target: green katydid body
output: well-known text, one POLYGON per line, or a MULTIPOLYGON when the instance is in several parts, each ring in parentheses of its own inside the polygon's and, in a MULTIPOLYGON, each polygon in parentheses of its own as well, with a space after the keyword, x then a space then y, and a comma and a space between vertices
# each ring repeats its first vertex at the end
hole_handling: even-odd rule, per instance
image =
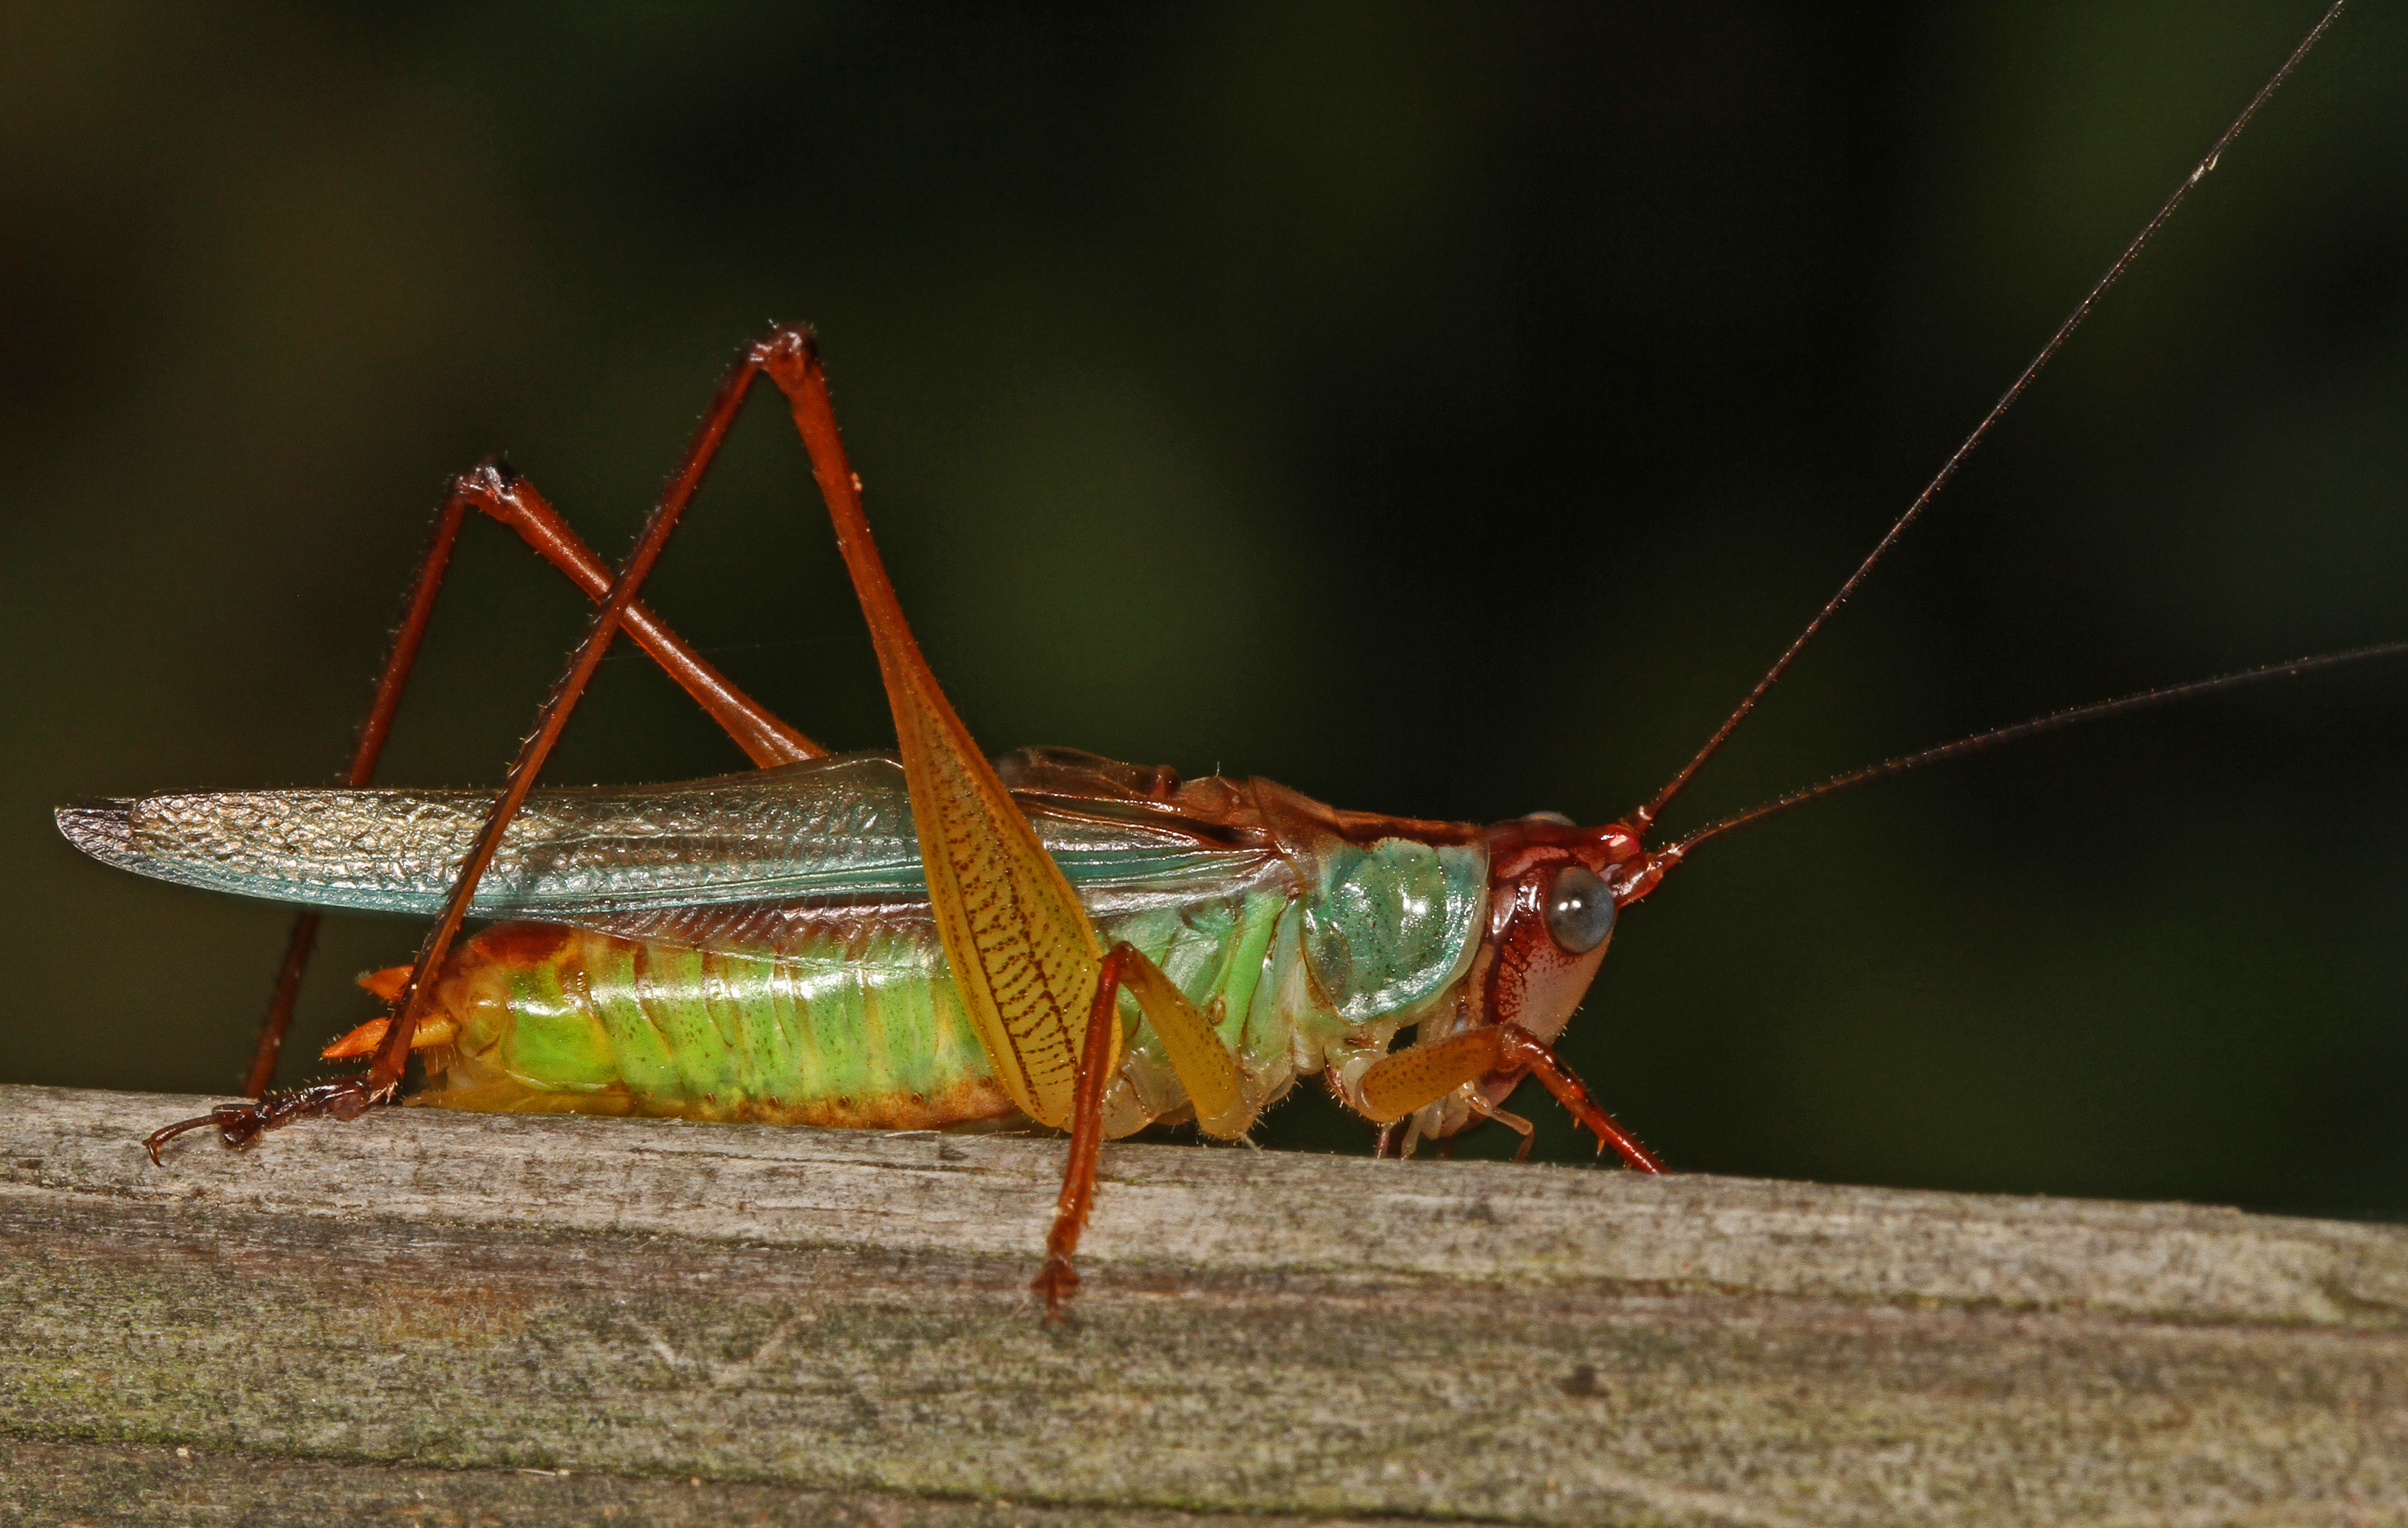
MULTIPOLYGON (((1476 827, 1335 811, 1268 781, 1196 781, 1054 751, 985 760, 920 654, 874 546, 810 335, 783 328, 745 352, 496 795, 365 790, 153 797, 63 809, 61 830, 96 858, 165 879, 302 905, 437 914, 391 1020, 354 1033, 368 1073, 173 1123, 146 1139, 150 1154, 185 1131, 212 1125, 231 1147, 297 1117, 354 1116, 397 1095, 414 1042, 461 1107, 924 1126, 1021 1115, 1070 1134, 1069 1159, 1036 1289, 1054 1317, 1080 1282, 1073 1263, 1103 1136, 1191 1111, 1205 1134, 1232 1138, 1310 1070, 1367 1118, 1443 1135, 1489 1114, 1510 1091, 1532 1072, 1605 1144, 1648 1172, 1662 1165, 1601 1112, 1549 1049, 1598 967, 1618 906, 1645 894, 1666 869, 1627 824, 1583 830, 1555 818, 1476 827), (535 777, 622 619, 651 623, 633 600, 751 385, 766 376, 787 396, 867 619, 897 728, 898 754, 822 758, 683 786, 532 793, 535 777), (514 921, 462 947, 455 939, 472 913, 514 921), (1387 1050, 1407 1024, 1422 1033, 1404 1053, 1387 1050)), ((454 482, 351 773, 367 779, 460 520, 471 503, 523 527, 581 578, 583 552, 517 477, 490 468, 454 482)), ((750 705, 656 629, 648 646, 761 762, 819 750, 750 705)), ((315 922, 296 921, 282 992, 297 980, 315 922)), ((261 1057, 271 1061, 287 1007, 265 1026, 261 1057)))
MULTIPOLYGON (((885 755, 853 755, 690 785, 538 793, 516 822, 477 907, 506 918, 449 960, 432 996, 427 1104, 518 1111, 627 1114, 878 1128, 926 1128, 1018 1117, 967 1013, 928 907, 901 770, 885 755)), ((1258 1110, 1315 1071, 1344 1087, 1386 1051, 1400 1029, 1463 1010, 1489 898, 1487 835, 1473 826, 1339 814, 1269 782, 1191 781, 1062 752, 1028 752, 1000 760, 1001 771, 1110 945, 1125 940, 1154 962, 1200 1011, 1236 1062, 1244 1100, 1258 1110)), ((76 843, 108 862, 169 880, 308 905, 419 912, 439 896, 487 799, 470 792, 252 793, 155 797, 67 808, 59 821, 76 843)), ((1189 1110, 1159 1035, 1124 996, 1128 1039, 1104 1105, 1105 1133, 1116 1136, 1189 1110)))
MULTIPOLYGON (((1035 1288, 1054 1317, 1079 1286, 1073 1257, 1095 1192, 1097 1143, 1156 1120, 1192 1115, 1204 1134, 1233 1139, 1308 1071, 1367 1118, 1442 1136, 1492 1114, 1515 1085, 1534 1073, 1598 1140, 1647 1172, 1662 1165, 1601 1111, 1549 1049, 1598 970, 1618 906, 1645 894, 1666 869, 1626 823, 1583 830, 1556 818, 1475 827, 1336 811, 1268 781, 1193 781, 1059 751, 984 759, 920 653, 875 548, 810 335, 783 328, 744 353, 497 794, 351 790, 151 797, 61 810, 62 832, 98 859, 165 879, 304 906, 254 1069, 254 1100, 154 1131, 148 1150, 205 1125, 235 1147, 297 1117, 352 1117, 397 1096, 414 1047, 457 1107, 920 1127, 1024 1117, 1070 1134, 1064 1184, 1035 1288), (897 754, 831 758, 732 691, 634 606, 634 597, 750 387, 766 377, 787 396, 867 622, 897 729, 897 754), (759 761, 807 760, 684 786, 533 793, 534 779, 622 619, 652 632, 647 646, 759 761), (321 907, 437 914, 436 928, 393 992, 398 1009, 327 1052, 375 1055, 366 1075, 262 1097, 321 907), (456 938, 471 914, 511 921, 464 946, 456 938)), ((350 778, 368 779, 460 521, 472 503, 521 528, 582 579, 584 552, 519 478, 490 468, 456 480, 416 584, 350 778)))

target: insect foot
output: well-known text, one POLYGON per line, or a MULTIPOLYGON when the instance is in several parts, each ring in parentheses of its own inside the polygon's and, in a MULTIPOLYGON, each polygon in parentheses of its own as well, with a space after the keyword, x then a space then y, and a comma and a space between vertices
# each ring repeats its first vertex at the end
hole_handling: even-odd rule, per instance
POLYGON ((1497 1025, 1499 1057, 1505 1068, 1530 1072, 1582 1126, 1596 1135, 1600 1155, 1610 1145, 1631 1169, 1660 1176, 1670 1170, 1629 1132, 1595 1103, 1583 1083, 1543 1041, 1514 1025, 1497 1025))
POLYGON ((248 1147, 263 1134, 297 1120, 328 1116, 342 1121, 355 1120, 369 1107, 390 1100, 394 1089, 373 1090, 365 1078, 354 1078, 270 1095, 253 1103, 218 1106, 207 1115, 182 1121, 158 1130, 145 1139, 144 1145, 154 1165, 162 1165, 161 1148, 176 1137, 190 1131, 215 1126, 224 1146, 234 1150, 248 1147))
POLYGON ((1081 1278, 1069 1257, 1056 1252, 1047 1256, 1039 1275, 1031 1281, 1031 1289, 1044 1299, 1046 1309, 1045 1319, 1048 1322, 1064 1321, 1064 1304, 1075 1294, 1080 1286, 1081 1278))

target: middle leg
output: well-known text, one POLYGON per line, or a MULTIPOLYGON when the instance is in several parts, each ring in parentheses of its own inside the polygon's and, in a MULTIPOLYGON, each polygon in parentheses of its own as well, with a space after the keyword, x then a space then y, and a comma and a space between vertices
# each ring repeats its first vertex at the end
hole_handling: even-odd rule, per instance
POLYGON ((1193 1005, 1143 952, 1125 940, 1114 944, 1102 960, 1080 1058, 1064 1180, 1042 1268, 1031 1286, 1045 1301, 1049 1320, 1060 1320, 1062 1305, 1080 1286, 1073 1257, 1093 1200, 1102 1136, 1102 1101, 1119 1057, 1114 1054, 1113 1033, 1119 995, 1126 989, 1160 1039, 1203 1132, 1219 1139, 1240 1139, 1255 1119, 1235 1060, 1193 1005))

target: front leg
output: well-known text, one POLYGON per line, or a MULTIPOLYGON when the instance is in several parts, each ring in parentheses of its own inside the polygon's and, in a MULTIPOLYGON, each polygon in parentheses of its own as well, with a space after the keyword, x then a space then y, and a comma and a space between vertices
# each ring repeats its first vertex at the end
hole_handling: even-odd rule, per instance
POLYGON ((1600 1152, 1610 1145, 1631 1168, 1654 1174, 1666 1173, 1666 1165, 1593 1101, 1580 1080, 1550 1048, 1519 1025, 1507 1023, 1484 1026, 1388 1055, 1364 1073, 1359 1084, 1360 1105, 1374 1121, 1386 1126, 1464 1085, 1498 1074, 1532 1073, 1580 1123, 1597 1136, 1600 1152))

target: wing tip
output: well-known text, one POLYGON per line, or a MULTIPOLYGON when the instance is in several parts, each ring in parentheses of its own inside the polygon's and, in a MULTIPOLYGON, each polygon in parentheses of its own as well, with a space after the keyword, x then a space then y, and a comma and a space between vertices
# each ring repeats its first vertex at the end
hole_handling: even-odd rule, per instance
POLYGON ((70 804, 54 809, 55 824, 70 844, 93 858, 113 864, 123 864, 134 857, 130 814, 134 802, 128 798, 97 798, 70 804))

